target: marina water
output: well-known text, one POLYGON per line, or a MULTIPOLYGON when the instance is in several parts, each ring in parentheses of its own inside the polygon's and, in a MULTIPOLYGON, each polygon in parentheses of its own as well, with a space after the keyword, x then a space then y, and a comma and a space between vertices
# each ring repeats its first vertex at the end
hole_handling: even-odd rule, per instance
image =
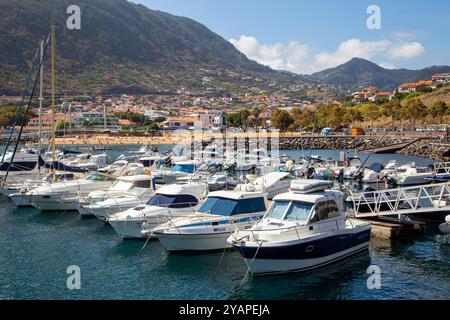
MULTIPOLYGON (((80 219, 79 213, 61 212, 44 213, 32 208, 17 208, 3 196, 0 200, 0 299, 450 299, 450 241, 447 235, 440 234, 437 226, 427 225, 427 234, 390 241, 372 239, 371 250, 317 270, 304 273, 257 278, 245 277, 246 267, 239 254, 228 248, 220 265, 221 252, 196 254, 170 254, 164 250, 158 241, 150 241, 143 249, 144 241, 121 241, 113 229, 96 219, 80 219), (66 268, 72 265, 80 266, 81 272, 81 290, 69 290, 66 285, 68 276, 66 268), (367 280, 370 276, 366 269, 373 264, 379 266, 381 271, 381 289, 369 290, 367 280)), ((425 159, 398 155, 374 155, 369 162, 397 159, 399 163, 414 161, 419 165, 427 165, 434 162, 425 159)), ((312 151, 313 154, 337 158, 339 151, 312 151)), ((282 152, 298 158, 301 154, 301 150, 282 152)), ((110 152, 116 157, 123 147, 114 147, 110 152)))

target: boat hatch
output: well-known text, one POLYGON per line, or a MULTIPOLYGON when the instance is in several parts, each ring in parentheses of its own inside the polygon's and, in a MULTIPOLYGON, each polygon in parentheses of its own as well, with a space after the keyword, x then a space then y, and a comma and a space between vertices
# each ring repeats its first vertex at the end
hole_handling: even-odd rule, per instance
POLYGON ((334 182, 322 180, 311 180, 299 179, 301 180, 296 180, 292 181, 290 186, 290 190, 295 193, 304 193, 304 194, 316 192, 323 191, 332 187, 334 182))

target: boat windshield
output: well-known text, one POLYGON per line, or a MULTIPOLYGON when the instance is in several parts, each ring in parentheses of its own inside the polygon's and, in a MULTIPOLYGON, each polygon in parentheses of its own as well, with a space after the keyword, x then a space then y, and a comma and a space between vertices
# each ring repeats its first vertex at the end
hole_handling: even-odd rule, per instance
POLYGON ((191 195, 170 195, 160 194, 156 194, 147 202, 147 206, 148 205, 171 208, 187 208, 195 206, 198 204, 198 199, 191 195))
POLYGON ((118 180, 112 185, 111 189, 115 191, 126 191, 132 188, 133 184, 133 182, 120 180, 118 180))
POLYGON ((253 213, 262 212, 266 210, 265 202, 263 197, 259 198, 241 199, 233 199, 218 197, 209 197, 201 207, 198 211, 201 213, 207 213, 217 215, 227 216, 231 216, 243 214, 249 214, 253 213))
POLYGON ((172 172, 180 172, 189 173, 193 173, 195 172, 195 168, 194 164, 177 164, 173 167, 172 172))
POLYGON ((265 217, 278 220, 282 220, 299 222, 305 224, 312 209, 314 204, 310 203, 300 202, 279 201, 275 201, 270 209, 267 213, 265 217))
POLYGON ((83 180, 92 181, 113 181, 116 180, 112 177, 107 175, 101 174, 97 172, 92 172, 94 173, 89 174, 83 178, 83 180))

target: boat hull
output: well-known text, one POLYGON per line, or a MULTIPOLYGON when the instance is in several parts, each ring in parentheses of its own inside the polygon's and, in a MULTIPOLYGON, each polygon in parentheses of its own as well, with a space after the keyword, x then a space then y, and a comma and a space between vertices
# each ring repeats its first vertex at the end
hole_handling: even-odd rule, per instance
POLYGON ((142 233, 142 224, 145 220, 144 219, 122 220, 117 220, 111 219, 107 220, 114 229, 123 239, 142 239, 146 237, 142 233))
POLYGON ((10 194, 9 197, 14 203, 17 207, 30 207, 32 206, 30 200, 30 194, 16 193, 14 194, 10 194))
POLYGON ((156 236, 166 250, 173 252, 194 251, 211 251, 218 250, 231 247, 231 245, 226 241, 231 234, 231 232, 226 232, 210 234, 177 234, 173 233, 171 234, 154 232, 156 236))
POLYGON ((297 240, 264 246, 264 243, 259 249, 257 245, 246 246, 246 244, 234 245, 244 259, 252 275, 256 276, 285 273, 301 272, 321 267, 345 258, 357 253, 368 249, 370 240, 370 226, 357 232, 335 234, 334 236, 328 236, 312 241, 297 240))
POLYGON ((32 195, 30 198, 30 202, 32 206, 42 211, 78 211, 79 197, 59 197, 55 196, 47 197, 49 196, 32 195))

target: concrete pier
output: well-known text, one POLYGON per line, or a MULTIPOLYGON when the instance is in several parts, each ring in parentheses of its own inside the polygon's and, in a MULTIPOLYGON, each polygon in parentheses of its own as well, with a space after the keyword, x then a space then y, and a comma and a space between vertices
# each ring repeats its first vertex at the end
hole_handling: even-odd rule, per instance
POLYGON ((402 237, 407 236, 419 235, 425 233, 426 229, 426 223, 418 221, 399 221, 395 219, 384 218, 374 218, 364 219, 364 221, 369 222, 372 227, 372 237, 379 239, 393 239, 402 237))

